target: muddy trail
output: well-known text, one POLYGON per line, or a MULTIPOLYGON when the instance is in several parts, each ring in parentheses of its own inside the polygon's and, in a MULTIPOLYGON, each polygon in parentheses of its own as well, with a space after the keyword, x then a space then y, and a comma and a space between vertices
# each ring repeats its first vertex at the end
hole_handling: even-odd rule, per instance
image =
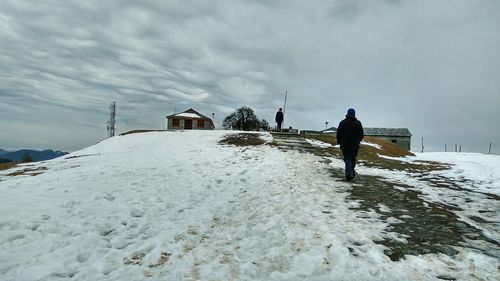
MULTIPOLYGON (((431 176, 427 173, 413 173, 412 176, 424 184, 440 191, 443 198, 441 202, 432 202, 421 192, 419 187, 399 183, 395 184, 380 177, 364 175, 358 175, 351 183, 352 187, 349 191, 348 200, 359 202, 353 210, 362 218, 368 212, 374 211, 379 215, 380 219, 388 224, 383 241, 374 241, 387 247, 385 254, 393 260, 400 260, 406 255, 418 255, 432 253, 440 253, 452 256, 459 252, 454 247, 461 247, 474 249, 492 257, 500 257, 500 246, 498 242, 486 236, 478 226, 484 229, 491 229, 493 233, 498 233, 498 202, 498 196, 476 192, 472 189, 465 189, 449 179, 435 176, 431 176), (481 216, 460 217, 462 204, 468 204, 469 208, 476 210, 481 216), (474 206, 475 202, 483 201, 491 201, 490 207, 486 208, 480 204, 474 206)), ((305 153, 313 153, 324 158, 327 162, 333 157, 339 157, 318 149, 310 144, 303 138, 297 135, 273 134, 274 145, 283 150, 298 150, 305 153)), ((344 180, 344 170, 331 167, 331 175, 338 180, 344 180)))

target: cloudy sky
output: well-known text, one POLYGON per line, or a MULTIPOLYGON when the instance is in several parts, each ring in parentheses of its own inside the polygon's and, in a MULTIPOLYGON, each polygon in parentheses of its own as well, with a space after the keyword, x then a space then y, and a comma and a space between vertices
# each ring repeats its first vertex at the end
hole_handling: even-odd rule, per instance
POLYGON ((0 148, 51 148, 74 151, 105 139, 110 101, 117 101, 117 133, 140 128, 161 129, 165 127, 165 116, 192 107, 206 115, 213 113, 218 127, 223 118, 242 105, 252 107, 259 118, 273 121, 277 108, 283 106, 285 91, 289 91, 284 125, 300 129, 324 129, 326 123, 335 127, 350 107, 354 107, 364 127, 407 127, 413 133, 413 150, 419 150, 422 137, 427 151, 441 150, 459 143, 464 151, 487 152, 491 140, 494 153, 500 154, 500 0, 410 0, 236 1, 170 0, 146 1, 125 0, 121 1, 1 0, 0 6, 0 148))

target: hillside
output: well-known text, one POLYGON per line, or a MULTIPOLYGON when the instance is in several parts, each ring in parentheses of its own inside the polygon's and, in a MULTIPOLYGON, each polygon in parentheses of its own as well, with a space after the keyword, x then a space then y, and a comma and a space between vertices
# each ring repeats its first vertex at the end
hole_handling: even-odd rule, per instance
POLYGON ((367 139, 362 146, 357 178, 348 183, 343 180, 340 152, 333 139, 321 136, 304 138, 264 133, 247 133, 223 131, 185 131, 140 133, 114 137, 90 147, 44 163, 9 165, 0 171, 0 280, 353 280, 494 280, 498 275, 499 244, 498 207, 500 177, 496 172, 500 164, 500 157, 480 154, 436 153, 412 154, 375 139, 367 139))

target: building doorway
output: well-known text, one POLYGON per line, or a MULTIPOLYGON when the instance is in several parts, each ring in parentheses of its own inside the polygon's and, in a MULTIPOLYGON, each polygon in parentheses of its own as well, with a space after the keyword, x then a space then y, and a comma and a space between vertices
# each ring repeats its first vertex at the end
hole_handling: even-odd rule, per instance
POLYGON ((185 120, 184 123, 184 129, 192 129, 192 120, 185 120))

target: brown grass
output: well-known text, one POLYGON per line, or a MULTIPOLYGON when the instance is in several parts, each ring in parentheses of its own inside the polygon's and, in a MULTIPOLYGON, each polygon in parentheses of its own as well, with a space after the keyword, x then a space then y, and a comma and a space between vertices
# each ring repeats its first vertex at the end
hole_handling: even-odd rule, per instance
POLYGON ((84 157, 93 156, 100 155, 100 153, 96 154, 92 154, 80 155, 67 157, 64 159, 72 159, 84 157))
POLYGON ((163 265, 167 263, 169 259, 169 257, 173 254, 166 252, 162 252, 159 259, 158 259, 157 263, 149 265, 148 267, 151 268, 155 268, 163 265))
MULTIPOLYGON (((393 143, 373 137, 365 137, 363 141, 380 145, 381 149, 374 147, 365 145, 361 145, 358 155, 358 161, 363 162, 366 166, 397 170, 404 170, 425 172, 429 171, 449 169, 449 166, 438 163, 432 162, 408 163, 393 159, 384 158, 380 156, 399 157, 414 156, 414 154, 407 150, 393 143)), ((306 138, 316 139, 317 140, 334 145, 337 145, 336 139, 336 135, 307 135, 306 138)), ((342 151, 338 148, 328 148, 324 150, 329 154, 338 158, 342 158, 342 151)))
POLYGON ((126 257, 123 259, 123 263, 126 265, 142 265, 142 261, 145 256, 145 254, 143 253, 138 253, 131 257, 126 257))
POLYGON ((43 172, 48 169, 45 167, 40 167, 36 168, 28 168, 18 171, 17 171, 7 174, 7 176, 13 176, 26 175, 35 176, 43 173, 43 172))
POLYGON ((9 163, 4 163, 0 164, 0 170, 6 170, 14 167, 18 164, 16 163, 13 162, 9 163))
POLYGON ((219 143, 224 144, 226 144, 238 146, 254 146, 261 145, 265 143, 265 141, 261 139, 259 134, 243 133, 239 133, 235 134, 230 134, 225 136, 219 143))

